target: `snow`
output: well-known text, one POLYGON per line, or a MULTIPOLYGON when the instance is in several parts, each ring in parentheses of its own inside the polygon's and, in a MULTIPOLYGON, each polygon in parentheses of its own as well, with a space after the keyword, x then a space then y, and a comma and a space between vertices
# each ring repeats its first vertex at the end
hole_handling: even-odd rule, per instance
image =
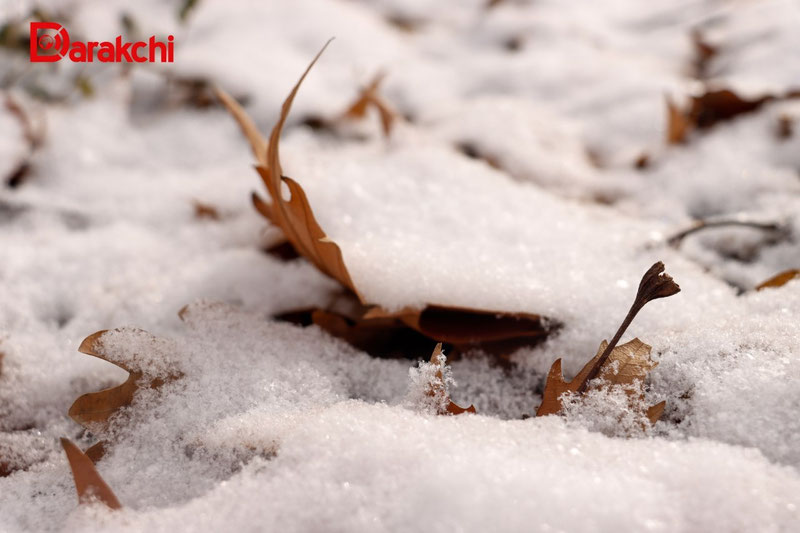
MULTIPOLYGON (((183 25, 176 17, 180 2, 60 0, 49 8, 69 15, 69 32, 101 39, 117 35, 122 11, 132 17, 142 34, 176 35, 176 63, 123 70, 116 65, 30 65, 24 54, 0 47, 0 80, 15 79, 11 95, 46 125, 45 144, 33 153, 27 181, 0 189, 0 459, 21 469, 0 480, 0 531, 714 531, 791 531, 800 529, 800 389, 800 282, 756 292, 754 286, 784 269, 800 268, 800 136, 780 140, 775 133, 782 116, 800 122, 798 100, 777 102, 692 135, 686 145, 665 146, 665 94, 682 103, 703 87, 691 74, 693 28, 721 50, 710 64, 708 83, 754 97, 799 88, 788 62, 799 47, 794 2, 659 1, 645 8, 629 0, 602 3, 507 0, 487 11, 484 1, 333 0, 200 2, 183 25), (436 368, 422 352, 400 359, 376 359, 319 330, 271 320, 276 313, 332 305, 340 287, 302 260, 285 262, 261 252, 281 235, 252 209, 249 193, 264 188, 252 167, 252 157, 233 120, 219 108, 197 109, 165 97, 164 73, 208 79, 241 98, 263 132, 271 128, 283 99, 308 62, 330 36, 336 37, 300 90, 280 146, 284 171, 303 186, 322 229, 339 245, 353 280, 366 300, 392 310, 431 303, 540 314, 562 325, 544 344, 519 350, 501 364, 482 352, 449 359, 443 373, 454 403, 477 408, 478 415, 435 416, 424 392, 436 368), (636 337, 650 345, 657 365, 645 386, 645 405, 667 400, 665 416, 651 429, 624 411, 628 401, 620 391, 597 393, 562 417, 533 418, 546 372, 557 357, 572 376, 612 334, 628 309, 643 271, 661 259, 683 292, 645 307, 621 341, 636 337), (76 351, 84 337, 104 328, 103 355, 149 377, 181 376, 156 390, 141 390, 132 405, 111 422, 109 452, 96 466, 126 508, 113 514, 97 506, 79 506, 59 437, 69 437, 85 449, 97 440, 66 415, 79 395, 117 385, 127 378, 122 369, 76 351), (302 125, 309 117, 335 118, 378 71, 387 73, 382 94, 403 116, 387 141, 375 115, 334 135, 302 125), (709 228, 672 247, 665 241, 701 216, 778 222, 781 235, 740 227, 709 228), (30 96, 38 85, 70 93, 51 103, 30 96), (90 78, 95 96, 83 99, 73 88, 75 74, 90 78), (194 201, 213 205, 221 220, 195 218, 194 201), (632 166, 643 153, 651 160, 646 170, 632 166)), ((6 176, 28 153, 18 119, 3 106, 0 110, 0 176, 6 176)), ((0 6, 0 22, 27 16, 32 2, 0 6)))

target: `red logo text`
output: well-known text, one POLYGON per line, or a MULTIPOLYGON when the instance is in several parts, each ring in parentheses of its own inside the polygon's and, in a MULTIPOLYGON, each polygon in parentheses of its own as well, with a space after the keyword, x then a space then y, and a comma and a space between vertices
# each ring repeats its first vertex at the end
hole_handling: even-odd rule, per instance
POLYGON ((60 24, 53 22, 30 22, 30 62, 55 62, 65 58, 75 62, 139 62, 156 62, 158 56, 158 61, 169 63, 174 62, 174 37, 169 35, 166 42, 156 40, 156 36, 151 36, 147 41, 123 42, 122 36, 117 36, 113 42, 109 41, 70 41, 69 31, 60 24))

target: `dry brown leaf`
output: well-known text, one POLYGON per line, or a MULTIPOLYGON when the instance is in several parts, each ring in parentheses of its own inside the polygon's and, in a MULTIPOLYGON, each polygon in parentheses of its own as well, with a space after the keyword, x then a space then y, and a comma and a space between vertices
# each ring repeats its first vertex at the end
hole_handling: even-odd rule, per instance
POLYGON ((79 504, 98 502, 102 503, 111 509, 122 509, 121 504, 111 489, 98 473, 91 459, 85 455, 74 443, 63 437, 61 443, 67 457, 73 476, 78 496, 79 504))
POLYGON ((708 129, 721 122, 733 119, 740 115, 749 113, 759 110, 764 104, 774 101, 791 99, 800 97, 800 91, 795 90, 789 91, 782 95, 766 95, 751 99, 743 98, 730 89, 720 89, 716 90, 708 90, 697 96, 692 96, 688 109, 681 109, 676 106, 667 97, 667 110, 668 116, 667 141, 670 145, 684 142, 691 131, 695 129, 702 130, 708 129))
MULTIPOLYGON (((561 364, 561 359, 557 359, 552 365, 547 377, 542 402, 537 411, 536 416, 544 416, 561 412, 563 408, 562 397, 565 393, 582 394, 597 387, 624 386, 628 394, 642 400, 641 389, 637 390, 630 386, 636 381, 644 381, 646 374, 656 366, 649 358, 651 347, 641 342, 638 338, 619 346, 617 344, 637 313, 650 301, 679 293, 680 288, 664 270, 664 264, 658 261, 644 275, 640 283, 636 297, 627 315, 610 343, 603 341, 597 353, 570 382, 564 381, 561 364)), ((646 415, 651 423, 655 423, 664 411, 665 401, 647 408, 646 415)))
POLYGON ((698 96, 692 97, 691 106, 689 110, 688 117, 692 124, 699 129, 707 129, 722 121, 729 120, 741 114, 749 113, 757 110, 767 102, 777 99, 776 95, 768 95, 750 100, 741 97, 732 91, 727 89, 708 91, 698 96))
MULTIPOLYGON (((219 89, 220 99, 232 113, 248 138, 258 161, 257 169, 268 190, 271 202, 267 202, 254 193, 253 204, 258 211, 281 229, 289 242, 298 253, 313 263, 319 270, 338 281, 353 293, 362 304, 367 304, 352 281, 338 245, 328 238, 317 222, 302 187, 290 178, 283 176, 279 153, 280 136, 296 94, 305 77, 328 45, 327 43, 309 65, 293 88, 283 104, 280 116, 267 142, 266 162, 260 152, 262 138, 254 129, 253 123, 235 101, 219 89), (287 185, 291 194, 290 201, 284 200, 281 191, 282 182, 287 185)), ((394 318, 431 339, 440 340, 457 345, 482 345, 487 342, 526 341, 538 341, 545 337, 548 331, 539 315, 466 309, 437 305, 429 305, 420 310, 405 310, 400 313, 383 313, 376 309, 372 314, 356 317, 356 322, 360 323, 364 320, 394 318)), ((350 112, 356 116, 366 111, 368 98, 351 106, 350 112)), ((378 77, 371 86, 374 90, 381 81, 378 77)), ((331 330, 344 331, 342 327, 330 327, 331 330)), ((330 317, 322 319, 330 325, 330 317)))
POLYGON ((310 70, 327 47, 329 40, 312 61, 293 88, 283 104, 279 119, 272 131, 268 141, 264 141, 253 122, 235 100, 218 88, 217 92, 220 99, 237 121, 250 142, 258 163, 257 169, 268 190, 272 203, 267 203, 254 193, 252 199, 256 209, 281 229, 297 252, 312 262, 319 270, 333 278, 358 295, 358 291, 352 281, 342 258, 341 250, 334 242, 330 241, 317 223, 304 191, 295 181, 282 175, 282 169, 279 156, 279 145, 281 133, 297 91, 310 70), (292 197, 288 202, 284 200, 280 190, 282 182, 288 186, 292 197))
MULTIPOLYGON (((131 404, 137 391, 142 388, 150 388, 157 389, 167 382, 179 378, 175 374, 165 380, 160 378, 146 379, 141 371, 134 371, 117 362, 109 360, 103 352, 103 348, 100 338, 109 330, 101 330, 87 337, 81 344, 79 348, 80 352, 109 362, 129 372, 129 377, 125 382, 117 386, 97 392, 85 394, 76 399, 70 408, 68 413, 71 418, 96 435, 102 437, 108 433, 111 419, 119 410, 131 404)), ((106 445, 101 441, 86 452, 95 460, 101 458, 106 445)))
MULTIPOLYGON (((393 318, 379 318, 368 320, 357 317, 351 317, 341 313, 328 310, 314 309, 307 311, 310 313, 309 322, 316 325, 330 334, 347 342, 351 345, 370 354, 381 357, 403 357, 409 353, 417 353, 432 349, 433 341, 429 338, 411 329, 401 322, 393 318)), ((305 320, 295 321, 302 324, 305 320)), ((292 317, 283 317, 291 320, 292 317)))
POLYGON ((436 339, 464 348, 473 345, 524 339, 533 342, 542 340, 548 331, 539 315, 520 313, 507 313, 496 311, 481 310, 435 305, 429 305, 421 310, 406 309, 395 312, 388 312, 376 307, 371 309, 364 315, 364 319, 371 320, 393 318, 398 320, 429 338, 436 339))
POLYGON ((366 309, 362 306, 357 306, 353 309, 336 311, 316 309, 302 310, 279 317, 303 325, 313 323, 333 335, 370 354, 382 357, 394 357, 431 348, 438 339, 446 343, 453 349, 453 354, 460 354, 476 348, 501 357, 509 354, 519 347, 533 345, 543 340, 554 326, 546 327, 540 316, 522 313, 514 314, 431 305, 419 310, 412 309, 391 313, 376 307, 366 309))
POLYGON ((311 62, 290 93, 283 105, 279 119, 272 131, 268 142, 266 166, 260 163, 257 168, 269 192, 272 202, 267 209, 273 221, 282 229, 288 239, 299 253, 308 259, 319 269, 357 294, 359 294, 344 264, 341 251, 335 243, 329 240, 316 221, 304 191, 295 181, 282 175, 282 169, 279 156, 279 145, 281 133, 297 91, 310 70, 328 45, 330 40, 311 62), (280 190, 282 181, 288 186, 291 196, 288 202, 284 200, 280 190))
POLYGON ((219 221, 221 218, 219 212, 213 205, 201 202, 197 200, 193 200, 194 216, 198 219, 207 219, 215 221, 219 221))
POLYGON ((685 113, 677 107, 671 99, 667 95, 666 99, 667 117, 667 144, 679 144, 685 142, 691 127, 689 120, 685 113))
MULTIPOLYGON (((444 379, 441 368, 435 375, 435 381, 430 383, 430 387, 427 394, 433 398, 442 399, 445 406, 443 411, 437 413, 443 415, 449 414, 456 415, 466 413, 476 413, 476 410, 472 404, 468 408, 463 408, 451 401, 444 379)), ((430 362, 440 367, 444 363, 444 355, 442 349, 442 343, 438 343, 435 348, 431 357, 430 362)))
MULTIPOLYGON (((602 342, 595 357, 587 363, 579 373, 569 382, 564 380, 561 367, 561 359, 556 360, 549 371, 541 405, 535 415, 542 416, 559 413, 563 409, 562 396, 566 393, 578 393, 584 384, 588 385, 587 390, 618 385, 626 387, 627 394, 642 400, 641 392, 632 387, 636 381, 643 382, 648 374, 657 364, 649 359, 651 347, 636 338, 613 349, 600 370, 599 376, 600 380, 587 383, 588 376, 608 346, 607 340, 602 342)), ((651 423, 655 423, 663 413, 665 401, 648 408, 647 415, 651 423)))
POLYGON ((380 95, 378 91, 381 83, 384 78, 384 73, 379 73, 368 86, 363 89, 357 98, 348 108, 343 114, 343 118, 348 119, 363 119, 366 115, 367 111, 370 107, 374 107, 378 112, 380 117, 384 135, 389 138, 396 117, 396 113, 380 95))
POLYGON ((756 287, 756 290, 762 290, 766 288, 776 288, 784 285, 794 279, 800 278, 800 270, 795 269, 791 269, 782 272, 763 282, 756 287))

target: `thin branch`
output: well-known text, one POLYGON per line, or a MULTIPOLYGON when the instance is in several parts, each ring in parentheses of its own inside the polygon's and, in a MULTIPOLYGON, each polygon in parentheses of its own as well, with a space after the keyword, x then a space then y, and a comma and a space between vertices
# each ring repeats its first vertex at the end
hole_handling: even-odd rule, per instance
POLYGON ((692 234, 709 228, 713 228, 731 226, 748 227, 765 231, 770 231, 777 232, 784 231, 784 226, 776 222, 759 222, 751 220, 739 219, 705 219, 698 221, 689 228, 683 230, 668 238, 666 242, 671 246, 676 248, 682 243, 683 239, 692 234))
POLYGON ((671 276, 664 272, 665 268, 664 264, 659 261, 652 266, 644 275, 639 286, 636 297, 628 313, 609 344, 595 363, 578 389, 579 394, 585 392, 589 382, 596 378, 613 350, 639 311, 649 302, 655 299, 671 296, 680 292, 680 287, 674 281, 671 276))

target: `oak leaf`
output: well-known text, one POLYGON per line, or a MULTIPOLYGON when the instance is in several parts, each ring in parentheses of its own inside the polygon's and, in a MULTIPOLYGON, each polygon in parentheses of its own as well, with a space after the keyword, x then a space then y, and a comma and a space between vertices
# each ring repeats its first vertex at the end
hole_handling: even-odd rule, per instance
MULTIPOLYGON (((120 362, 109 359, 106 355, 101 338, 109 330, 101 330, 84 339, 79 348, 80 352, 109 362, 129 372, 127 380, 120 385, 92 393, 85 394, 76 399, 68 411, 69 416, 75 421, 97 436, 104 437, 109 433, 111 418, 121 410, 131 404, 137 391, 146 388, 158 389, 166 383, 179 378, 179 374, 171 374, 166 378, 145 376, 142 371, 128 368, 120 362)), ((106 443, 102 440, 85 452, 94 460, 101 458, 105 451, 106 443)))
MULTIPOLYGON (((562 372, 561 359, 555 360, 548 374, 542 401, 535 416, 544 416, 561 412, 563 408, 562 398, 564 394, 577 394, 584 385, 588 391, 617 385, 623 387, 630 396, 638 400, 643 399, 641 388, 635 387, 636 382, 643 382, 647 375, 657 364, 649 359, 651 347, 636 338, 626 343, 618 346, 611 351, 610 355, 600 369, 599 379, 587 383, 587 379, 592 369, 608 346, 607 340, 602 342, 595 357, 587 363, 577 375, 569 382, 564 380, 562 372)), ((666 403, 662 402, 648 408, 646 414, 651 423, 655 423, 663 413, 666 403)))
POLYGON ((79 504, 99 502, 114 510, 123 508, 111 489, 98 473, 91 459, 79 449, 76 445, 66 438, 61 438, 61 444, 66 454, 72 472, 75 485, 78 496, 79 504))
MULTIPOLYGON (((635 381, 643 382, 647 374, 656 365, 649 360, 651 347, 636 339, 620 346, 616 345, 639 311, 650 301, 675 295, 681 289, 665 271, 664 264, 659 261, 650 267, 642 277, 634 301, 625 318, 610 342, 603 341, 595 357, 587 363, 574 379, 567 383, 563 377, 560 358, 553 363, 547 377, 542 402, 537 411, 536 416, 544 416, 561 412, 564 406, 563 401, 564 394, 584 395, 587 391, 604 386, 622 385, 631 396, 636 395, 638 400, 642 400, 642 389, 633 386, 635 381)), ((647 409, 645 414, 651 423, 655 423, 662 414, 666 403, 662 402, 647 409)), ((632 401, 632 408, 642 403, 632 401)))
MULTIPOLYGON (((283 104, 279 118, 268 140, 264 140, 239 104, 218 88, 220 99, 238 122, 249 141, 257 161, 256 168, 267 188, 271 202, 267 202, 254 192, 252 196, 254 207, 283 231, 288 241, 297 252, 310 261, 321 271, 339 282, 356 296, 361 304, 368 305, 351 278, 338 245, 328 238, 317 222, 304 191, 298 183, 283 175, 279 154, 279 145, 281 133, 300 85, 327 46, 330 40, 312 61, 293 88, 283 104), (284 182, 292 195, 289 201, 284 200, 280 190, 284 182)), ((371 314, 354 317, 357 323, 367 320, 393 318, 429 338, 457 344, 478 344, 522 339, 527 342, 541 340, 549 331, 543 319, 539 315, 468 309, 432 304, 416 310, 409 309, 396 313, 389 313, 376 308, 371 314)), ((369 96, 358 101, 349 111, 358 116, 374 98, 369 96)), ((377 77, 371 85, 373 93, 381 80, 377 77)))
POLYGON ((311 261, 319 270, 335 279, 358 295, 358 292, 343 262, 341 251, 333 241, 329 240, 316 221, 304 191, 297 182, 288 177, 283 176, 279 153, 280 137, 297 91, 310 70, 328 45, 330 40, 314 58, 293 88, 283 104, 279 118, 270 135, 265 155, 261 150, 262 146, 261 138, 252 122, 234 100, 220 91, 222 101, 238 121, 249 140, 258 162, 257 169, 268 190, 272 202, 269 204, 253 193, 253 202, 257 210, 279 226, 293 246, 299 253, 311 261), (282 182, 288 186, 291 196, 289 201, 284 200, 281 191, 282 182))

